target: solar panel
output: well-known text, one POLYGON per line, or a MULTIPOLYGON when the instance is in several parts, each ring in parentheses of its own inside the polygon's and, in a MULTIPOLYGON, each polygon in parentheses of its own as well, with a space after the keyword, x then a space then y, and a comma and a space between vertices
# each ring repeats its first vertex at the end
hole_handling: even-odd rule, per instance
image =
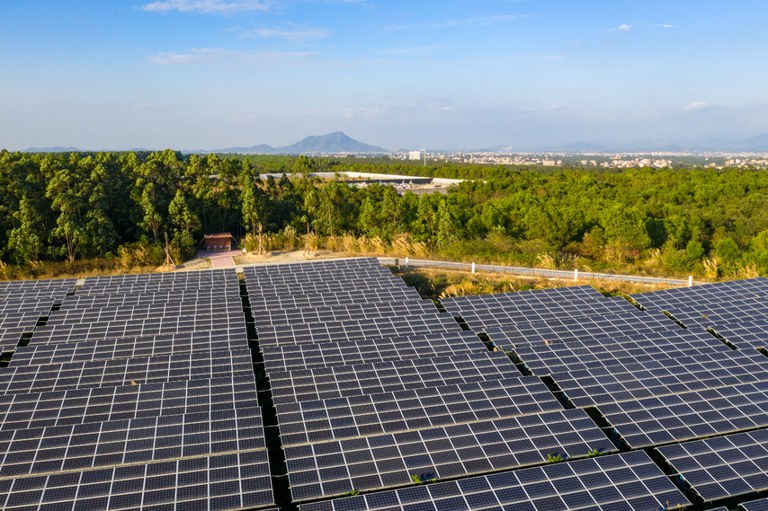
POLYGON ((0 477, 17 477, 38 474, 163 461, 167 460, 266 448, 260 407, 205 412, 183 415, 173 415, 55 427, 0 431, 0 477))
POLYGON ((396 337, 436 332, 457 332, 461 329, 454 319, 448 315, 439 313, 435 315, 368 318, 361 320, 332 321, 315 323, 279 325, 257 329, 260 345, 266 345, 327 342, 332 341, 349 341, 370 338, 396 337))
POLYGON ((42 279, 40 280, 28 280, 6 281, 0 281, 0 293, 13 293, 29 291, 55 291, 62 290, 69 292, 73 290, 78 279, 42 279))
POLYGON ((759 320, 757 321, 742 321, 738 323, 713 323, 710 328, 719 336, 723 338, 729 343, 740 349, 745 350, 754 347, 768 347, 768 320, 759 320))
POLYGON ((284 448, 293 500, 299 501, 348 493, 354 489, 360 491, 413 484, 414 475, 424 480, 450 478, 543 463, 553 456, 563 459, 585 455, 594 449, 604 452, 616 449, 583 410, 572 409, 534 415, 373 436, 361 437, 353 439, 284 448))
POLYGON ((584 370, 552 373, 552 378, 576 406, 591 406, 606 403, 679 393, 768 380, 768 359, 760 355, 749 356, 730 350, 712 355, 702 354, 685 357, 659 357, 654 361, 627 367, 584 370))
POLYGON ((129 306, 121 306, 79 309, 65 309, 53 312, 47 321, 49 325, 91 322, 96 323, 139 320, 150 318, 160 318, 184 316, 188 315, 197 316, 214 316, 224 317, 242 315, 242 305, 239 299, 235 301, 222 300, 208 303, 191 302, 166 301, 159 303, 146 303, 129 306))
POLYGON ((441 510, 486 511, 502 509, 536 511, 561 509, 578 510, 608 509, 617 511, 670 509, 687 507, 691 504, 643 451, 637 451, 507 472, 356 496, 302 505, 299 511, 382 511, 404 510, 435 511, 441 510))
POLYGON ((253 407, 258 406, 256 383, 253 374, 209 379, 196 379, 167 382, 34 393, 13 394, 5 396, 5 406, 0 409, 0 431, 59 426, 141 418, 253 407))
POLYGON ((250 350, 242 350, 214 352, 208 357, 195 353, 183 353, 165 356, 107 360, 66 364, 56 364, 33 366, 11 366, 3 369, 0 373, 0 395, 109 386, 115 386, 177 380, 187 380, 253 373, 250 350))
POLYGON ((426 428, 513 417, 521 415, 561 410, 561 406, 541 380, 535 377, 521 377, 412 389, 389 393, 380 393, 322 400, 279 404, 276 407, 283 446, 343 439, 426 428))
POLYGON ((306 293, 299 295, 287 295, 263 293, 259 296, 249 296, 252 311, 254 315, 267 311, 292 308, 333 306, 338 305, 367 303, 373 301, 394 302, 420 300, 418 292, 414 288, 408 287, 406 288, 384 288, 373 291, 346 290, 331 294, 306 293))
MULTIPOLYGON (((681 357, 696 357, 700 356, 716 359, 719 355, 730 353, 730 348, 706 334, 687 331, 670 335, 645 335, 613 336, 558 340, 536 343, 516 344, 512 349, 533 373, 543 375, 565 371, 598 370, 603 369, 620 372, 634 371, 636 367, 654 366, 660 360, 681 357)), ((496 342, 500 340, 500 335, 493 334, 492 339, 496 342)), ((499 345, 502 349, 511 344, 503 341, 499 345)))
POLYGON ((52 509, 78 511, 101 509, 160 509, 162 505, 188 509, 226 509, 264 507, 274 503, 266 449, 246 452, 92 470, 9 479, 0 482, 0 507, 7 510, 33 510, 42 511, 52 509))
POLYGON ((471 351, 483 351, 487 349, 474 332, 468 331, 440 332, 382 339, 367 339, 352 341, 275 345, 266 345, 261 347, 267 372, 340 365, 347 365, 414 358, 429 358, 471 351))
POLYGON ((227 332, 209 331, 201 331, 171 334, 163 334, 140 337, 127 337, 67 343, 63 342, 47 344, 34 344, 24 347, 17 348, 9 364, 13 366, 26 365, 57 364, 127 358, 149 357, 188 352, 206 351, 210 353, 248 347, 246 326, 232 327, 227 332))
POLYGON ((722 387, 699 391, 600 405, 599 410, 631 447, 637 448, 768 426, 768 382, 756 383, 722 387))
POLYGON ((271 299, 277 296, 288 298, 294 296, 331 296, 351 290, 375 295, 380 294, 388 294, 390 290, 405 286, 402 280, 397 280, 361 282, 357 281, 312 282, 300 284, 268 285, 266 289, 257 284, 249 284, 248 292, 249 296, 256 303, 264 299, 271 299))
POLYGON ((670 464, 705 501, 711 501, 722 498, 742 495, 765 490, 768 486, 768 430, 754 431, 662 447, 658 449, 670 464))
POLYGON ((92 310, 102 308, 123 308, 154 304, 165 304, 171 302, 194 303, 209 307, 218 303, 237 304, 241 303, 240 293, 238 289, 194 289, 190 290, 147 294, 143 293, 112 295, 114 294, 94 295, 83 295, 77 294, 70 296, 63 300, 59 309, 65 311, 73 309, 77 310, 84 309, 92 310))
POLYGON ((740 506, 746 511, 768 511, 768 498, 762 498, 764 499, 759 499, 747 502, 740 503, 740 506))
POLYGON ((504 305, 510 307, 528 307, 555 306, 559 303, 577 302, 584 303, 601 303, 605 298, 591 286, 573 286, 568 287, 505 293, 474 295, 441 299, 441 303, 448 311, 457 314, 476 308, 483 310, 493 306, 504 305))
POLYGON ((235 269, 211 269, 213 270, 161 273, 136 274, 90 277, 85 279, 83 284, 79 291, 86 291, 92 289, 111 289, 134 285, 150 285, 154 286, 165 285, 189 285, 193 287, 201 287, 201 284, 208 284, 213 283, 238 286, 238 278, 235 269))
POLYGON ((34 313, 40 315, 47 315, 50 311, 55 302, 53 299, 47 298, 42 299, 34 299, 12 300, 0 301, 0 316, 4 316, 16 313, 34 313))
POLYGON ((37 327, 32 336, 30 343, 77 342, 126 337, 133 337, 166 334, 191 333, 198 331, 208 331, 215 330, 226 331, 233 327, 240 328, 245 324, 245 319, 242 314, 233 313, 213 314, 188 314, 183 316, 147 317, 142 319, 64 324, 53 324, 37 327))
POLYGON ((440 385, 455 384, 520 376, 518 370, 502 352, 477 352, 444 357, 383 362, 345 366, 339 366, 282 372, 277 371, 269 373, 273 399, 276 404, 396 391, 440 385))
POLYGON ((633 322, 621 317, 577 317, 527 323, 507 323, 495 325, 479 330, 488 334, 491 339, 500 344, 544 344, 554 342, 633 335, 670 335, 680 330, 674 323, 662 316, 658 322, 638 321, 633 322))
POLYGON ((410 300, 396 303, 390 302, 370 302, 348 305, 337 305, 321 307, 287 308, 265 312, 254 313, 254 322, 257 328, 269 328, 270 326, 301 323, 334 322, 350 320, 361 320, 369 318, 386 317, 404 317, 436 315, 438 311, 431 301, 419 300, 410 300))
POLYGON ((323 280, 328 281, 340 279, 347 279, 372 280, 382 278, 391 279, 392 275, 389 270, 379 265, 374 265, 369 267, 345 268, 309 264, 298 272, 286 266, 281 267, 275 266, 251 266, 244 268, 244 274, 247 279, 262 282, 281 282, 298 281, 323 280))
POLYGON ((768 311, 766 300, 768 296, 768 279, 760 278, 747 280, 715 283, 698 286, 633 295, 633 299, 651 311, 668 311, 679 321, 688 326, 708 326, 713 323, 736 322, 764 319, 768 311))

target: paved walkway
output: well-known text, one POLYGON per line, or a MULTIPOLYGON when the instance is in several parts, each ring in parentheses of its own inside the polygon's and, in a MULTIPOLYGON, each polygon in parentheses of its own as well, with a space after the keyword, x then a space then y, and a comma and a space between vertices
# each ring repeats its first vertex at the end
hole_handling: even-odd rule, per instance
POLYGON ((243 252, 236 250, 232 251, 202 251, 198 252, 198 257, 203 258, 209 258, 211 262, 212 268, 229 268, 236 267, 234 256, 241 254, 243 252))

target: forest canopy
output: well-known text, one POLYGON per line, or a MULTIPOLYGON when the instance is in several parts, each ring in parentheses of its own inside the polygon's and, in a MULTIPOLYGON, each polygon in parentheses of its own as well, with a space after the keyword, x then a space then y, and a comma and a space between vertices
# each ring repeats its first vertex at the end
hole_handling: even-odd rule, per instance
POLYGON ((755 169, 651 169, 611 170, 444 164, 423 167, 399 161, 332 158, 189 155, 167 150, 156 152, 41 154, 0 152, 0 260, 21 267, 35 262, 117 257, 140 253, 151 258, 163 257, 166 245, 181 259, 193 253, 205 232, 231 232, 251 248, 275 249, 306 244, 416 256, 602 271, 621 271, 654 274, 692 274, 712 278, 768 274, 768 172, 755 169), (392 186, 374 185, 356 187, 340 181, 322 181, 309 175, 314 171, 334 172, 351 171, 461 178, 468 180, 450 189, 447 194, 400 194, 392 186), (299 178, 261 179, 264 173, 292 173, 299 178))

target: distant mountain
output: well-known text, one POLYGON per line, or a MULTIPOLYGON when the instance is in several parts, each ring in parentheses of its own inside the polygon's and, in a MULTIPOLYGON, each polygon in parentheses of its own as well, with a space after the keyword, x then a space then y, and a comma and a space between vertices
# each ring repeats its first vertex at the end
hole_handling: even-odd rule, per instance
POLYGON ((578 142, 576 143, 568 144, 560 146, 551 146, 540 149, 543 152, 557 152, 580 153, 600 153, 608 151, 605 146, 587 142, 578 142))
POLYGON ((351 138, 342 132, 334 132, 329 134, 318 136, 310 136, 291 145, 280 147, 274 147, 264 144, 248 147, 234 147, 222 149, 202 151, 183 151, 190 153, 210 152, 221 153, 279 154, 334 154, 338 153, 359 154, 385 154, 389 152, 385 149, 364 143, 351 138))
POLYGON ((659 139, 649 139, 626 142, 604 142, 600 143, 584 142, 569 144, 560 144, 534 148, 533 152, 595 153, 628 152, 663 152, 672 153, 695 152, 768 152, 768 132, 750 138, 740 139, 716 138, 700 140, 674 141, 659 139))
POLYGON ((276 149, 268 145, 264 144, 254 146, 248 147, 234 147, 218 150, 182 151, 186 153, 189 152, 193 152, 197 153, 201 152, 230 153, 271 154, 276 153, 276 149))
POLYGON ((389 152, 383 148, 363 143, 349 137, 341 132, 334 132, 329 134, 320 136, 310 136, 290 146, 279 148, 280 152, 293 154, 312 153, 368 153, 381 154, 389 152))
POLYGON ((74 147, 68 147, 55 146, 51 147, 31 147, 24 150, 22 152, 33 153, 64 153, 79 152, 80 150, 74 147))
POLYGON ((764 152, 768 151, 768 132, 766 132, 761 134, 754 137, 748 139, 744 141, 744 146, 747 151, 764 152))

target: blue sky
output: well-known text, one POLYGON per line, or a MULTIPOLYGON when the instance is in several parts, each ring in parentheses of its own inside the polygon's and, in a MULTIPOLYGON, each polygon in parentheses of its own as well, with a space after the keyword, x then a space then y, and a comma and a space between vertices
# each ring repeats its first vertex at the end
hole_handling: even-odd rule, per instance
POLYGON ((388 148, 477 148, 503 145, 522 149, 579 142, 618 143, 653 140, 682 143, 719 138, 742 138, 768 131, 768 30, 768 4, 760 0, 643 0, 478 0, 474 1, 292 0, 0 0, 0 147, 11 149, 58 145, 87 149, 164 148, 216 148, 257 144, 286 145, 306 136, 340 130, 355 138, 388 148))

